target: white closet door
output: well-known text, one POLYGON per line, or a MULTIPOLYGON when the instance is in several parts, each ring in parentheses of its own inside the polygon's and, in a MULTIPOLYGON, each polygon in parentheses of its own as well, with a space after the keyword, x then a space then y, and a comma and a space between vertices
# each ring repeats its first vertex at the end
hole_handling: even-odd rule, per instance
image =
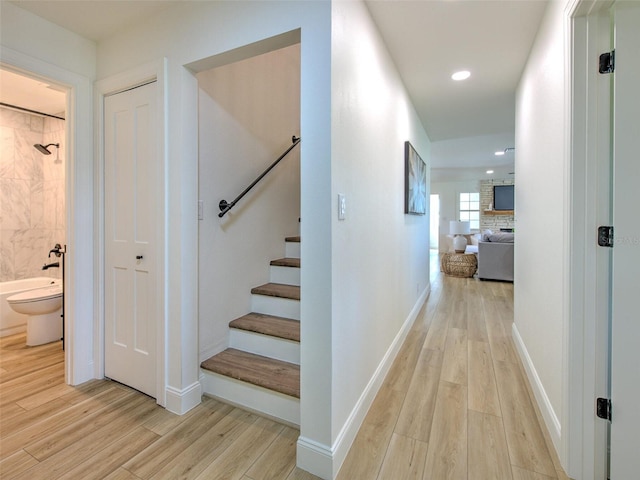
POLYGON ((157 326, 156 290, 157 222, 156 207, 159 161, 157 157, 156 118, 156 82, 104 98, 104 117, 105 197, 105 376, 157 398, 156 368, 157 364, 156 332, 157 326))
POLYGON ((618 1, 615 5, 615 38, 614 105, 613 139, 614 153, 613 198, 614 235, 612 289, 611 395, 612 405, 610 479, 623 480, 640 478, 640 316, 638 302, 640 295, 640 281, 637 274, 640 264, 640 191, 638 184, 640 177, 640 98, 638 91, 640 79, 640 2, 618 1))

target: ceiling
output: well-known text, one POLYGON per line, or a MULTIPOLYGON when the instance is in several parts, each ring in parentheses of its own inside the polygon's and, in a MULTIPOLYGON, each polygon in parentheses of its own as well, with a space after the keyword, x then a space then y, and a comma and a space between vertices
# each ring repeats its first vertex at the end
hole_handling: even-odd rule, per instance
POLYGON ((515 146, 515 100, 516 88, 548 2, 541 0, 425 0, 419 1, 367 0, 367 6, 394 60, 420 118, 432 142, 432 181, 450 181, 489 178, 508 178, 514 170, 514 154, 511 150, 505 155, 498 157, 494 153, 515 146), (451 75, 460 69, 472 72, 469 79, 458 82, 452 80, 451 75), (493 174, 486 174, 487 169, 495 170, 493 174))
MULTIPOLYGON (((432 142, 432 180, 439 181, 508 176, 513 171, 514 152, 497 158, 493 152, 514 146, 516 88, 548 0, 364 0, 399 71, 420 118, 432 142), (469 70, 472 77, 460 83, 450 79, 451 74, 461 69, 469 70), (493 176, 484 173, 490 168, 494 170, 493 176)), ((163 10, 182 2, 173 0, 114 1, 50 0, 13 0, 14 4, 97 43, 163 10)))
POLYGON ((66 109, 66 95, 64 91, 43 81, 33 79, 5 70, 0 69, 0 102, 10 105, 16 106, 51 115, 59 116, 63 117, 66 109))
POLYGON ((183 2, 174 0, 11 0, 12 3, 41 17, 78 34, 97 43, 165 9, 183 2))

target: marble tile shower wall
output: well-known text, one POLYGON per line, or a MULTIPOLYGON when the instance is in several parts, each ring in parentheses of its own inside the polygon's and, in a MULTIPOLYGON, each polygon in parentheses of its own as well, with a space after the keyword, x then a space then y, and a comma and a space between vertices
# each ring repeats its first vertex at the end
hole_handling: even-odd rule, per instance
POLYGON ((0 282, 40 276, 61 277, 61 271, 57 267, 42 271, 43 263, 57 260, 47 258, 49 250, 57 243, 65 244, 66 223, 65 202, 65 157, 64 152, 65 124, 63 120, 28 114, 0 107, 0 282), (52 155, 43 155, 32 146, 37 143, 60 143, 59 157, 55 147, 51 147, 52 155))

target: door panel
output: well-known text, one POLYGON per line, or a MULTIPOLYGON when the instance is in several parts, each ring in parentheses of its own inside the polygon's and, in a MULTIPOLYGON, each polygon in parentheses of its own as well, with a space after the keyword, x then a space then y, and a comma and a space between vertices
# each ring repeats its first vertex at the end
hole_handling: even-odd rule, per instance
MULTIPOLYGON (((148 294, 150 280, 148 272, 138 270, 135 273, 135 280, 134 291, 136 300, 135 305, 135 319, 148 319, 150 315, 148 307, 151 300, 148 294)), ((152 346, 150 341, 155 339, 150 338, 149 331, 149 321, 135 321, 134 344, 134 349, 138 352, 144 354, 149 354, 152 346)))
POLYGON ((156 398, 156 336, 157 310, 155 302, 156 278, 157 210, 155 205, 159 166, 156 153, 156 115, 155 108, 156 84, 152 83, 105 98, 105 335, 105 375, 156 398))
POLYGON ((615 232, 613 254, 611 369, 612 422, 611 427, 611 480, 622 480, 637 478, 640 471, 640 409, 637 404, 640 397, 640 316, 637 299, 640 295, 640 281, 637 276, 640 265, 640 190, 638 186, 640 179, 640 96, 638 90, 640 80, 640 3, 623 1, 615 4, 614 11, 616 65, 614 75, 613 155, 614 161, 613 186, 613 213, 615 232))

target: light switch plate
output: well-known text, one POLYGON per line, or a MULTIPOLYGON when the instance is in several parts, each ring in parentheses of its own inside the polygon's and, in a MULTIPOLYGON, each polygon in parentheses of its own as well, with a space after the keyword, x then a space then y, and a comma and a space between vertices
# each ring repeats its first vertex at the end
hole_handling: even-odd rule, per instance
POLYGON ((344 194, 338 194, 338 219, 341 220, 345 220, 346 216, 346 199, 344 194))

